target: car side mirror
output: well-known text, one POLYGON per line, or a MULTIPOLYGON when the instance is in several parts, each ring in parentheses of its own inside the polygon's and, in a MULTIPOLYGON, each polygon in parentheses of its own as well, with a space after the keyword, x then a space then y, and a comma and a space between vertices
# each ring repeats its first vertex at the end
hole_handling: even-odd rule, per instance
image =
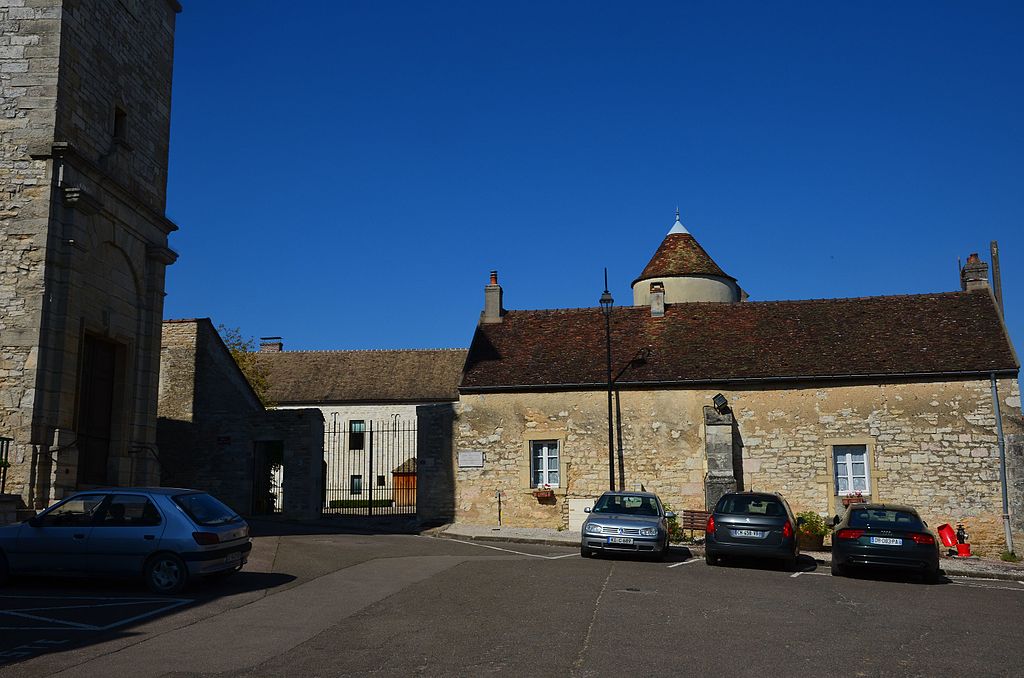
POLYGON ((840 517, 837 515, 835 515, 832 520, 831 522, 832 526, 834 526, 838 525, 841 521, 840 517))
POLYGON ((676 518, 676 514, 672 511, 666 511, 665 516, 667 519, 671 519, 676 518))
POLYGON ((590 513, 592 512, 592 508, 590 507, 585 507, 584 510, 585 513, 590 513))

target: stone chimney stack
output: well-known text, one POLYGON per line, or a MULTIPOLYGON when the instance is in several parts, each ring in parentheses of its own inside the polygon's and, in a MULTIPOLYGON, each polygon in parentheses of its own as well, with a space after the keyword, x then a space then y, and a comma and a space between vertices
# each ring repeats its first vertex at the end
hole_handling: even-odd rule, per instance
POLYGON ((989 288, 988 273, 988 265, 980 259, 978 253, 971 253, 961 271, 961 288, 965 291, 971 291, 989 288))
POLYGON ((490 273, 490 279, 489 283, 485 288, 485 304, 480 320, 480 324, 490 324, 502 322, 502 316, 504 313, 502 298, 503 293, 501 287, 498 283, 497 271, 493 269, 490 273))
POLYGON ((665 288, 663 282, 652 282, 650 286, 651 317, 663 317, 665 313, 665 288))
POLYGON ((260 337, 260 352, 283 352, 283 342, 281 337, 260 337))

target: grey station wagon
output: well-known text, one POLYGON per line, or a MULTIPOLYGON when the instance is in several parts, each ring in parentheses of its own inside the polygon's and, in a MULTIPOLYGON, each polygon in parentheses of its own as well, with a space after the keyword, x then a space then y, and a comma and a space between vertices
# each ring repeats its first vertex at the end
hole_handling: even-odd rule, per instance
POLYGON ((22 523, 0 527, 0 581, 19 573, 65 575, 142 576, 151 590, 161 594, 173 594, 182 590, 191 580, 205 575, 230 573, 240 570, 247 560, 251 545, 248 524, 231 509, 210 495, 196 490, 168 488, 126 488, 81 491, 22 523))

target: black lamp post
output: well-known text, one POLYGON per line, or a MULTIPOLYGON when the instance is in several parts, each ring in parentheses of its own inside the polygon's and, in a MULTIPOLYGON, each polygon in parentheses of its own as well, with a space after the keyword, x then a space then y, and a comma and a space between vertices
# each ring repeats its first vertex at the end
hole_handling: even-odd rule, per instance
POLYGON ((607 395, 608 413, 608 443, 609 465, 609 491, 615 491, 614 452, 614 440, 612 404, 613 393, 612 364, 610 325, 610 319, 614 301, 608 289, 607 278, 607 269, 604 268, 605 288, 599 300, 602 311, 605 318, 606 332, 607 395))

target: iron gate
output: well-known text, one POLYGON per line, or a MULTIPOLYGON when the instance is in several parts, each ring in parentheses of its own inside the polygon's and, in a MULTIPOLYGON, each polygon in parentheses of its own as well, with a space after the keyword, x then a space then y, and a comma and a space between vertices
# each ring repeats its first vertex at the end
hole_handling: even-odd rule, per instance
POLYGON ((326 431, 324 451, 324 513, 360 516, 416 515, 417 464, 416 455, 417 432, 415 423, 402 422, 396 417, 392 422, 349 420, 346 424, 333 426, 326 431))

